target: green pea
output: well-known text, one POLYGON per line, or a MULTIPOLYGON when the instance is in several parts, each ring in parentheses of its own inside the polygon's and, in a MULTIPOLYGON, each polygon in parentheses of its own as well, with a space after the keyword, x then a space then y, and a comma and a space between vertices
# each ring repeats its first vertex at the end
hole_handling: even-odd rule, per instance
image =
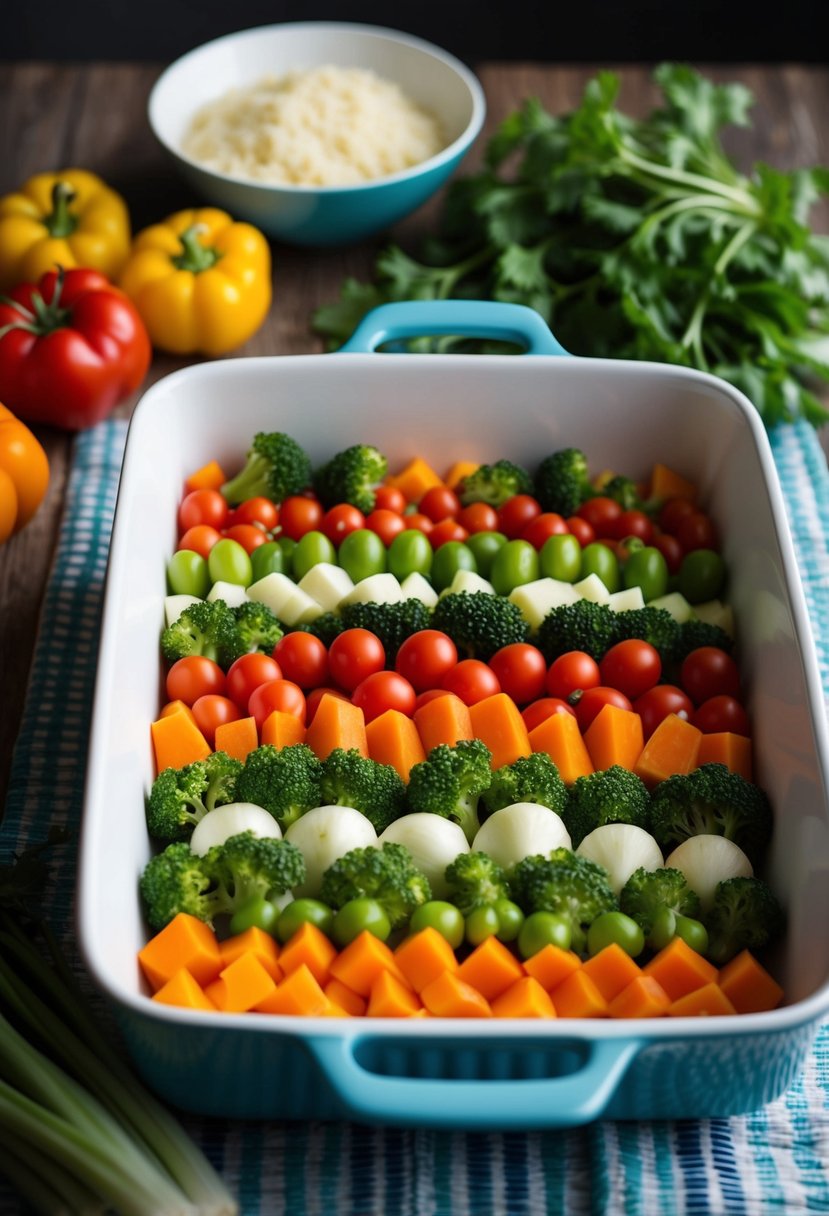
POLYGON ((696 549, 686 554, 682 561, 679 571, 679 590, 691 604, 702 603, 719 597, 725 584, 726 572, 725 563, 719 553, 709 549, 696 549))
POLYGON ((461 570, 477 572, 476 561, 471 549, 463 542, 457 541, 448 541, 442 545, 434 552, 431 571, 431 580, 434 587, 439 592, 450 585, 456 573, 461 570))
POLYGON ((517 587, 536 580, 539 576, 539 553, 530 542, 518 539, 508 541, 500 547, 494 558, 489 577, 497 594, 507 595, 517 587))
POLYGON ((570 534, 559 534, 548 537, 541 549, 539 555, 539 567, 541 576, 571 583, 578 581, 581 572, 582 554, 581 546, 577 538, 570 534))
POLYGON ((297 543, 293 538, 285 536, 280 536, 277 542, 285 557, 285 572, 287 573, 292 567, 292 563, 293 553, 296 547, 297 543))
POLYGON ((411 933, 416 933, 430 927, 438 932, 454 950, 458 949, 464 940, 465 925, 463 915, 456 906, 446 901, 430 900, 417 908, 410 918, 409 928, 411 933))
POLYGON ((276 924, 276 936, 281 943, 286 943, 304 923, 308 922, 330 937, 333 929, 334 917, 333 911, 326 903, 310 898, 302 898, 291 901, 282 911, 276 924))
POLYGON ((425 534, 416 529, 406 529, 393 538, 388 550, 388 569, 400 582, 413 572, 428 576, 432 567, 433 553, 432 546, 425 534))
POLYGON ((231 918, 229 924, 230 933, 235 936, 255 927, 275 936, 280 912, 274 903, 262 897, 257 897, 236 911, 231 918))
POLYGON ((589 954, 593 956, 611 944, 616 944, 631 957, 637 957, 644 949, 645 941, 643 931, 636 921, 620 912, 611 911, 600 915, 590 925, 587 935, 587 946, 589 954))
POLYGON ((598 542, 592 542, 582 549, 579 581, 595 573, 612 595, 621 588, 621 579, 618 560, 615 554, 608 546, 598 542))
POLYGON ((705 955, 708 949, 709 941, 708 933, 705 927, 700 921, 680 915, 676 915, 676 936, 681 938, 689 947, 701 955, 705 955))
POLYGON ((322 563, 337 564, 337 552, 333 544, 323 532, 312 530, 303 535, 294 548, 292 556, 292 569, 293 577, 298 581, 311 569, 318 564, 322 563))
POLYGON ((193 550, 178 550, 170 559, 167 566, 167 579, 170 590, 173 594, 186 594, 202 598, 206 597, 210 588, 211 580, 206 559, 193 550))
POLYGON ((517 938, 524 923, 524 914, 520 907, 512 901, 503 898, 495 901, 493 906, 499 921, 497 936, 502 942, 512 942, 517 938))
POLYGON ((565 919, 550 912, 538 911, 526 917, 518 935, 518 950, 523 959, 529 958, 550 944, 566 950, 570 948, 572 943, 572 930, 570 924, 565 919))
POLYGON ((489 937, 497 935, 499 928, 499 920, 496 910, 490 905, 476 907, 465 919, 465 936, 468 943, 473 946, 479 945, 489 937))
POLYGON ((676 935, 677 916, 670 908, 663 908, 655 915, 651 929, 647 939, 648 945, 657 951, 663 949, 676 935))
POLYGON ((223 538, 214 545, 208 557, 208 569, 212 582, 222 581, 246 587, 253 581, 252 566, 250 557, 242 545, 229 538, 223 538))
POLYGON ((668 570, 666 561, 662 553, 654 546, 646 546, 632 553, 624 564, 623 575, 625 588, 639 587, 646 603, 666 594, 668 583, 668 570))
POLYGON ((387 554, 385 545, 376 533, 368 529, 356 529, 347 535, 340 544, 337 557, 338 563, 349 575, 355 583, 376 574, 385 572, 387 567, 387 554))
POLYGON ((254 549, 251 554, 252 581, 256 582, 272 573, 287 573, 289 567, 283 547, 278 542, 270 541, 254 549))
POLYGON ((478 573, 483 577, 489 579, 493 562, 498 551, 507 541, 505 534, 498 532, 491 532, 485 531, 472 534, 465 542, 474 555, 478 573))
POLYGON ((367 931, 383 941, 387 939, 391 932, 390 920, 385 910, 377 900, 361 897, 347 901, 336 914, 333 923, 333 939, 341 948, 346 946, 363 932, 367 931))

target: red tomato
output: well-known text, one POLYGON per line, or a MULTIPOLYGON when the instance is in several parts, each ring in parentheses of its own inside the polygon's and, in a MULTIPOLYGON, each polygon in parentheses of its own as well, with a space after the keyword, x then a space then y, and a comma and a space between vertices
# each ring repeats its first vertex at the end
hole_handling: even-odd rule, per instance
POLYGON ((192 705, 192 710, 197 726, 211 747, 215 747, 215 733, 218 726, 241 718, 241 711, 234 701, 227 697, 214 694, 207 694, 198 698, 192 705))
POLYGON ((697 511, 682 518, 677 527, 675 534, 685 553, 701 548, 715 550, 719 549, 717 531, 713 521, 708 515, 697 511))
POLYGON ((418 530, 422 532, 426 535, 430 535, 435 526, 432 520, 427 516, 419 512, 415 512, 410 514, 404 515, 404 520, 406 529, 418 530))
POLYGON ((566 699, 574 692, 597 686, 601 683, 600 666, 588 653, 577 651, 570 651, 555 659, 548 670, 546 681, 546 690, 550 697, 566 699))
POLYGON ((368 630, 360 628, 353 628, 342 631, 332 642, 328 654, 329 672, 332 679, 342 688, 352 693, 365 678, 384 669, 385 665, 385 651, 382 643, 377 636, 368 630))
POLYGON ((311 691, 306 698, 306 724, 309 725, 313 719, 320 701, 324 695, 328 694, 341 700, 348 701, 351 699, 341 690, 332 688, 333 687, 320 686, 311 691))
POLYGON ((203 524, 191 527, 182 535, 177 544, 177 550, 189 550, 199 553, 202 557, 207 558, 212 548, 222 537, 221 533, 211 526, 203 524))
POLYGON ((705 733, 730 732, 749 737, 750 733, 749 719, 744 708, 736 698, 726 695, 717 695, 706 700, 697 708, 691 719, 692 724, 705 733))
POLYGON ((305 690, 312 689, 325 683, 328 676, 328 653, 323 641, 311 634, 300 630, 286 634, 277 644, 273 652, 273 657, 278 663, 285 678, 295 683, 305 690))
POLYGON ((547 697, 535 701, 522 711, 522 717, 528 731, 532 731, 537 726, 554 714, 566 713, 575 718, 575 710, 565 701, 559 698, 551 698, 547 697))
POLYGON ((406 529, 406 524, 402 515, 389 509, 380 508, 372 511, 365 519, 365 528, 376 533, 387 547, 391 544, 392 540, 401 532, 406 529))
POLYGON ((651 543, 654 533, 654 527, 652 521, 643 511, 630 509, 622 512, 613 522, 611 536, 617 539, 622 539, 630 537, 636 537, 642 540, 647 546, 651 543))
POLYGON ((636 639, 628 639, 618 643, 610 648, 601 659, 599 666, 602 684, 618 689, 633 701, 658 683, 662 669, 662 662, 658 651, 647 641, 636 639))
POLYGON ((632 710, 632 705, 629 699, 617 689, 604 686, 595 686, 585 690, 581 695, 575 705, 575 714, 581 733, 585 733, 597 715, 606 704, 610 704, 626 710, 632 710))
POLYGON ((568 534, 570 530, 566 522, 562 516, 553 512, 544 512, 533 519, 521 534, 521 538, 532 544, 535 548, 540 550, 549 537, 555 535, 568 534))
POLYGON ((270 499, 264 496, 257 496, 246 500, 240 504, 231 512, 230 521, 231 525, 244 524, 262 524, 266 531, 272 531, 276 528, 279 518, 279 510, 275 503, 270 499))
POLYGON ((302 495, 287 497, 280 507, 280 523, 283 534, 293 540, 300 540, 307 532, 319 529, 324 513, 322 505, 315 499, 302 495))
POLYGON ((513 496, 505 502, 498 513, 499 525, 498 529, 510 539, 515 539, 520 537, 531 522, 541 514, 541 506, 535 498, 526 494, 518 494, 513 496))
POLYGON ((352 694, 352 703, 363 711, 366 724, 390 709, 394 709, 409 717, 414 713, 416 701, 416 693, 410 682, 397 673, 383 670, 373 673, 360 682, 352 694))
POLYGON ((299 718, 304 724, 306 715, 306 703, 303 691, 297 684, 285 679, 275 679, 259 685, 251 694, 247 708, 248 714, 256 719, 257 727, 260 731, 265 721, 273 711, 277 710, 291 714, 299 718))
POLYGON ((678 574, 684 554, 684 550, 678 540, 667 532, 658 532, 653 536, 652 545, 660 551, 665 559, 669 574, 678 574))
POLYGON ((323 516, 320 522, 319 528, 336 548, 351 532, 365 528, 365 516, 358 508, 350 504, 338 504, 327 511, 323 516))
POLYGON ((456 518, 461 510, 460 499, 454 490, 444 485, 429 487, 418 504, 419 513, 424 514, 436 524, 443 520, 456 518))
POLYGON ((375 509, 387 509, 401 515, 408 505, 405 495, 399 488, 389 485, 381 485, 375 491, 375 509))
POLYGON ((677 686, 666 684, 658 684, 634 700, 633 708, 640 716, 645 739, 649 738, 661 721, 670 714, 674 714, 686 721, 690 721, 694 709, 693 704, 687 695, 677 686))
POLYGON ((447 518, 433 525, 428 534, 430 542, 435 550, 448 541, 464 541, 468 539, 468 531, 455 520, 447 518))
POLYGON ((594 529, 587 521, 578 516, 570 516, 566 520, 569 531, 575 536, 582 548, 596 540, 596 533, 594 529))
POLYGON ((236 524, 224 530, 224 536, 234 540, 242 546, 248 554, 252 553, 256 548, 268 541, 268 534, 254 524, 236 524))
POLYGON ((226 677, 220 666, 213 660, 204 656, 186 656, 174 662, 167 673, 166 682, 166 689, 168 700, 180 700, 191 707, 197 699, 207 694, 224 694, 226 687, 226 677))
POLYGON ((227 693, 240 708, 247 710, 249 699, 255 689, 262 684, 282 678, 281 666, 271 657, 261 652, 254 652, 242 656, 231 665, 227 673, 227 693))
POLYGON ((395 670, 409 682, 418 693, 435 689, 441 684, 443 677, 459 662, 456 645, 449 636, 439 630, 423 629, 405 639, 398 651, 395 662, 395 670))
POLYGON ((487 531, 496 531, 498 523, 498 515, 494 508, 484 502, 476 502, 462 508, 457 517, 457 522, 471 534, 487 531))
POLYGON ((466 659, 460 662, 445 675, 442 681, 442 688, 457 695, 466 705, 471 705, 501 691, 500 684, 497 676, 488 665, 480 660, 466 659))
POLYGON ((624 511, 618 502, 608 497, 600 495, 589 499, 578 508, 577 515, 589 523, 598 537, 608 536, 612 537, 616 535, 614 530, 615 524, 624 511))
POLYGON ((514 643, 501 648, 489 660, 490 667, 497 677, 501 687, 501 691, 509 695, 517 704, 522 705, 535 700, 544 693, 547 670, 546 660, 540 650, 528 643, 514 643))
POLYGON ((691 651, 682 663, 680 678, 681 685, 696 705, 718 695, 724 695, 734 698, 740 698, 740 678, 737 664, 727 652, 718 647, 704 646, 691 651))
POLYGON ((697 509, 693 502, 689 499, 681 498, 674 498, 666 501, 660 509, 658 520, 660 528, 667 533, 675 535, 680 522, 686 516, 696 513, 697 509))
POLYGON ((204 489, 197 489, 186 495, 179 506, 178 517, 179 532, 183 533, 197 525, 207 525, 219 531, 226 525, 230 513, 228 505, 222 494, 218 490, 204 489))

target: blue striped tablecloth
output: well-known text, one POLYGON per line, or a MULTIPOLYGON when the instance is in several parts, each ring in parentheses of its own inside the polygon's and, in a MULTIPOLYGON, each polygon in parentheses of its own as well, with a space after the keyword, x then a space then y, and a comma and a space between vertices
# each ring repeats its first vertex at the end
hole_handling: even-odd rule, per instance
MULTIPOLYGON (((583 1129, 531 1134, 468 1134, 369 1128, 347 1124, 226 1123, 188 1118, 183 1121, 237 1193, 244 1216, 543 1216, 549 1212, 576 1216, 667 1216, 703 1213, 755 1216, 829 1212, 829 1029, 820 1031, 801 1077, 781 1099, 750 1116, 701 1122, 599 1123, 583 1129)), ((124 422, 111 421, 77 437, 57 555, 48 585, 0 842, 0 858, 43 836, 50 822, 77 826, 81 808, 85 750, 95 670, 99 615, 116 490, 126 431, 124 422)), ((810 607, 825 686, 829 691, 829 484, 825 460, 813 432, 806 424, 781 429, 771 437, 810 607)), ((71 949, 75 848, 69 844, 57 850, 49 910, 71 949)), ((3 1213, 20 1210, 10 1192, 0 1189, 3 1213)))

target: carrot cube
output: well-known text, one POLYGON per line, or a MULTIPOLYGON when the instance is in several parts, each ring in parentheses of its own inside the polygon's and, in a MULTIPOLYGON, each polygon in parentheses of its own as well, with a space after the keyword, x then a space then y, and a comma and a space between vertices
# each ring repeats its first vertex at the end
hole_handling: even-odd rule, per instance
POLYGON ((568 713, 553 714, 535 727, 529 734, 529 739, 532 750, 546 752, 556 765, 565 784, 572 785, 578 777, 588 775, 594 771, 590 755, 582 737, 575 717, 568 713))
POLYGON ((571 974, 582 967, 581 960, 575 952, 563 949, 550 943, 523 962, 524 971, 537 980, 546 991, 551 992, 571 974))
POLYGON ((632 769, 648 787, 652 788, 671 775, 688 773, 697 766, 697 759, 702 733, 699 729, 675 714, 669 714, 657 726, 645 744, 639 757, 632 769))
POLYGON ((369 756, 374 761, 394 767, 403 781, 408 782, 410 769, 427 757, 416 726, 412 719, 398 710, 389 709, 366 724, 366 734, 369 756))
POLYGON ((222 468, 216 460, 212 460, 185 479, 185 489, 188 493, 197 489, 218 489, 228 480, 222 468))
POLYGON ((735 1015, 737 1011, 729 999, 716 982, 712 982, 697 989, 674 1001, 669 1007, 667 1011, 670 1016, 678 1017, 691 1016, 728 1016, 735 1015))
POLYGON ((338 748, 346 750, 357 749, 363 757, 369 757, 364 714, 359 707, 340 697, 326 692, 320 700, 312 720, 306 731, 305 742, 321 760, 326 759, 330 752, 338 748))
MULTIPOLYGON (((330 975, 363 997, 369 997, 375 979, 385 970, 390 971, 395 977, 405 983, 405 978, 388 946, 368 931, 363 931, 339 953, 330 965, 330 975)), ((284 948, 282 958, 284 967, 284 948)))
POLYGON ((367 1003, 363 997, 353 991, 340 981, 335 979, 330 979, 325 985, 323 990, 328 1000, 352 1016, 361 1016, 365 1014, 367 1003))
POLYGON ((153 995, 152 999, 162 1004, 186 1008, 215 1011, 216 1007, 187 969, 182 969, 177 972, 160 988, 153 995))
POLYGON ((403 493, 409 503, 418 504, 428 489, 444 484, 439 475, 422 457, 414 457, 398 474, 388 475, 385 479, 385 484, 395 487, 403 493))
POLYGON ((558 1016, 562 1018, 595 1018, 608 1016, 608 1003, 592 979, 581 969, 573 972, 550 994, 558 1016))
POLYGON ((187 705, 184 701, 178 699, 166 703, 161 709, 159 713, 159 718, 163 718, 168 716, 173 713, 180 712, 186 713, 195 725, 196 720, 191 707, 187 705))
POLYGON ((721 968, 718 979, 719 986, 731 1002, 738 1013, 764 1012, 775 1008, 783 998, 784 993, 782 988, 748 950, 744 950, 721 968))
POLYGON ((202 921, 186 913, 179 913, 138 952, 138 960, 147 979, 153 989, 158 990, 180 971, 186 969, 201 987, 215 978, 224 965, 218 942, 212 929, 202 921))
POLYGON ((490 936, 477 946, 458 968, 457 977, 477 990, 490 1002, 523 976, 524 972, 520 963, 507 947, 494 936, 490 936))
POLYGON ((641 715, 631 710, 626 710, 607 703, 601 709, 585 733, 584 739, 595 770, 605 770, 615 765, 632 770, 643 749, 644 741, 641 715))
POLYGON ((640 973, 609 1002, 609 1015, 613 1018, 645 1018, 663 1016, 672 1002, 666 992, 654 978, 640 973))
POLYGON ((443 744, 453 746, 459 741, 472 739, 474 735, 469 708, 459 697, 451 693, 431 699, 415 711, 413 719, 426 755, 433 747, 443 744))
POLYGON ((232 758, 244 762, 248 754, 257 748, 259 743, 255 717, 245 717, 229 722, 220 724, 216 729, 215 736, 215 750, 224 752, 232 758))
POLYGON ((279 964, 286 975, 295 970, 301 965, 306 965, 321 986, 326 984, 330 977, 330 967, 337 955, 337 950, 326 935, 315 924, 305 921, 283 946, 279 956, 279 964))
POLYGON ((505 693, 498 693, 479 701, 469 707, 470 718, 474 736, 482 740, 491 752, 491 768, 495 770, 516 760, 530 755, 532 750, 526 725, 513 699, 505 693))
POLYGON ((456 956, 448 942, 437 930, 430 926, 406 939, 394 952, 394 958, 396 963, 409 985, 418 993, 428 984, 445 971, 455 972, 458 967, 456 956))
POLYGON ((261 729, 261 743, 270 745, 280 748, 304 742, 306 731, 305 724, 297 715, 278 710, 274 710, 265 720, 261 729))
POLYGON ((630 983, 641 974, 641 970, 632 958, 616 943, 612 943, 583 964, 583 970, 593 981, 606 1000, 611 1001, 630 983))
POLYGON ((680 937, 674 937, 643 969, 643 973, 651 976, 657 980, 671 999, 675 1001, 703 986, 716 982, 718 969, 690 947, 680 937))
POLYGON ((174 712, 151 723, 151 734, 156 764, 156 769, 159 773, 168 767, 180 768, 195 761, 204 759, 211 754, 212 749, 193 719, 184 712, 174 712))
POLYGON ((223 962, 223 966, 227 966, 244 953, 252 953, 277 983, 282 977, 283 972, 279 962, 279 947, 272 936, 256 926, 252 927, 221 942, 219 948, 223 962))
POLYGON ((328 1011, 331 1003, 307 966, 302 964, 289 974, 255 1007, 257 1012, 261 1012, 305 1016, 324 1016, 328 1011))
POLYGON ((252 952, 247 952, 240 955, 221 971, 219 978, 206 987, 205 993, 217 1008, 225 1012, 246 1012, 256 1007, 276 990, 276 985, 271 975, 252 952))
POLYGON ((411 988, 387 971, 382 971, 372 985, 365 1016, 374 1017, 408 1017, 418 1012, 422 1006, 418 997, 411 988))
POLYGON ((523 976, 492 1001, 492 1012, 495 1017, 506 1018, 555 1018, 556 1014, 554 1003, 542 986, 532 976, 523 976))
POLYGON ((724 764, 731 771, 743 776, 746 780, 751 781, 753 771, 751 738, 730 732, 703 733, 699 743, 697 762, 700 766, 711 762, 724 764))
POLYGON ((456 973, 446 971, 426 986, 420 995, 424 1005, 434 1016, 445 1017, 487 1018, 492 1016, 490 1005, 477 989, 457 978, 456 973))
POLYGON ((465 479, 473 474, 480 466, 480 462, 465 460, 460 460, 455 462, 447 471, 444 478, 444 483, 451 488, 457 488, 465 479))

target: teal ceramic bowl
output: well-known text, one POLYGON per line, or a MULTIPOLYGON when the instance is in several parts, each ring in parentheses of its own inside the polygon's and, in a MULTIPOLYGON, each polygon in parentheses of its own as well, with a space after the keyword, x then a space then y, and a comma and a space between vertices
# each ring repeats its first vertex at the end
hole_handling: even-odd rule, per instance
POLYGON ((486 113, 483 92, 477 78, 459 61, 434 45, 392 30, 358 24, 309 22, 274 25, 246 30, 214 40, 184 55, 163 71, 150 96, 148 112, 151 129, 199 198, 257 226, 271 237, 300 246, 332 246, 356 242, 401 220, 430 198, 450 176, 479 134, 486 113), (448 143, 438 154, 407 170, 376 180, 349 186, 313 187, 272 185, 235 177, 206 168, 180 151, 184 133, 195 110, 233 89, 251 85, 262 77, 327 64, 368 69, 398 85, 411 99, 435 113, 441 122, 448 143))

